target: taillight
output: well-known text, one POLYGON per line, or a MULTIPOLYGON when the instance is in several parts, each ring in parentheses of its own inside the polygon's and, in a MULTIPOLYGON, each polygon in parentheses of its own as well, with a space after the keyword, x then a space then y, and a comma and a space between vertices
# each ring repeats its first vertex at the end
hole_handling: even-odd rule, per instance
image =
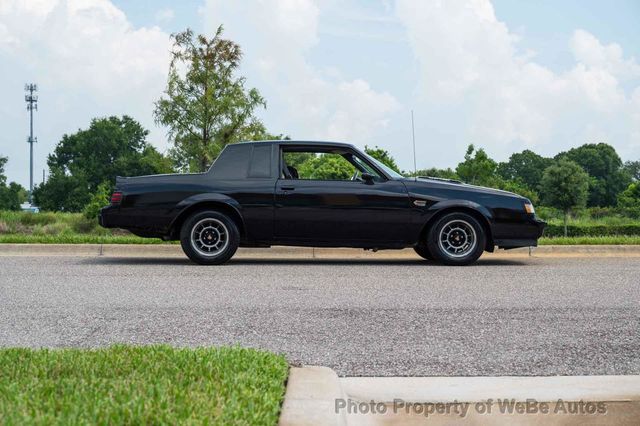
POLYGON ((123 195, 122 196, 122 192, 114 192, 111 196, 111 200, 110 200, 112 205, 116 205, 121 203, 123 195))

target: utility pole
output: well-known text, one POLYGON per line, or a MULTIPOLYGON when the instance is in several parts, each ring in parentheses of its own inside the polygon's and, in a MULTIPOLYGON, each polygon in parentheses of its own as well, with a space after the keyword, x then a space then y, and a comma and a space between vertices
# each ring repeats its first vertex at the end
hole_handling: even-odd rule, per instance
POLYGON ((28 138, 28 142, 30 146, 30 176, 29 199, 29 203, 33 205, 33 145, 38 140, 33 135, 33 111, 37 110, 37 106, 38 96, 33 94, 37 91, 37 85, 30 83, 25 85, 25 90, 27 93, 25 96, 25 100, 27 103, 27 109, 30 113, 30 134, 28 138))

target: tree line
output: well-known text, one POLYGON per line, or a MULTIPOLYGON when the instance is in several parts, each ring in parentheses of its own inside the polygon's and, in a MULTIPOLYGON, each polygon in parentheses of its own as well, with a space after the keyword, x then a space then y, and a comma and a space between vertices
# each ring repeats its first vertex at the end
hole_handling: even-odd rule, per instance
MULTIPOLYGON (((129 116, 98 118, 92 120, 88 127, 63 137, 47 160, 49 179, 34 189, 34 201, 41 209, 73 212, 84 211, 87 216, 95 217, 98 208, 106 204, 117 175, 125 176, 176 172, 200 172, 206 170, 226 145, 245 140, 287 139, 285 135, 270 133, 256 114, 268 105, 257 89, 246 87, 246 78, 237 74, 243 55, 239 44, 223 37, 222 25, 211 39, 188 30, 172 35, 173 45, 166 89, 153 106, 155 122, 167 128, 171 147, 166 155, 155 149, 147 140, 149 132, 129 116)), ((455 179, 471 184, 493 187, 521 194, 538 203, 562 210, 566 217, 572 209, 588 206, 614 206, 640 210, 640 161, 623 163, 613 147, 604 143, 583 145, 558 154, 552 158, 542 156, 528 150, 513 154, 506 162, 498 162, 490 158, 483 149, 470 145, 462 160, 455 169, 432 168, 404 174, 455 179)), ((17 209, 26 198, 26 192, 18 183, 7 184, 3 171, 7 159, 0 156, 0 209, 17 209)), ((327 158, 306 156, 297 159, 297 167, 327 178, 344 174, 341 164, 327 158)), ((396 171, 400 171, 394 158, 384 149, 367 147, 366 151, 396 171)))
POLYGON ((512 154, 507 162, 497 162, 490 158, 483 149, 476 149, 473 145, 469 146, 463 160, 455 169, 433 169, 421 170, 414 174, 461 180, 468 183, 508 190, 527 197, 534 202, 561 210, 564 214, 565 225, 571 210, 587 207, 617 207, 634 211, 634 216, 640 216, 640 161, 623 162, 613 147, 605 143, 584 145, 561 152, 551 158, 542 156, 530 150, 512 154))

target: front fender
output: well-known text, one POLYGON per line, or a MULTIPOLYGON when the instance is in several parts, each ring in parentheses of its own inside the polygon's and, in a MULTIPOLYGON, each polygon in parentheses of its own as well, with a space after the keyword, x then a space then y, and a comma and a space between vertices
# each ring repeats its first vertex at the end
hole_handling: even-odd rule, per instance
POLYGON ((484 206, 473 201, 461 199, 450 199, 436 202, 430 205, 425 211, 425 215, 428 220, 436 214, 445 210, 452 210, 456 208, 471 209, 481 214, 486 219, 489 224, 493 221, 493 215, 489 209, 484 206))

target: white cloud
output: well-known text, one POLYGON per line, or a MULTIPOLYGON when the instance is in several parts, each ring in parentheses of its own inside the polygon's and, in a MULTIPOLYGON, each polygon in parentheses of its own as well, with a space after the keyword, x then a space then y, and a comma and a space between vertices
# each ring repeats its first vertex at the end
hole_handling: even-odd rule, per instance
POLYGON ((576 60, 584 65, 593 69, 601 69, 618 78, 623 79, 634 78, 640 76, 640 65, 633 59, 625 59, 620 45, 613 43, 605 46, 594 36, 587 31, 579 29, 575 31, 570 41, 570 46, 576 60))
POLYGON ((232 2, 208 0, 205 12, 205 21, 210 32, 222 22, 224 23, 226 34, 241 45, 245 54, 245 69, 250 75, 249 84, 259 83, 259 87, 269 102, 267 115, 271 118, 267 124, 279 126, 270 130, 277 132, 288 132, 295 138, 313 138, 367 142, 376 130, 386 126, 389 115, 399 108, 399 102, 390 93, 375 91, 364 78, 349 80, 342 78, 335 68, 317 69, 307 59, 308 52, 317 44, 320 9, 315 2, 308 0, 295 0, 248 2, 232 2))
POLYGON ((595 36, 583 30, 577 30, 568 42, 576 61, 572 68, 564 72, 555 72, 537 63, 530 53, 521 53, 518 47, 519 38, 504 24, 497 19, 490 0, 451 1, 439 0, 424 2, 398 0, 397 14, 406 27, 408 37, 421 71, 420 92, 422 109, 429 111, 443 109, 437 123, 431 123, 423 131, 436 135, 449 135, 459 150, 471 142, 487 147, 492 154, 504 158, 515 149, 533 148, 549 155, 582 143, 603 141, 611 143, 627 158, 640 155, 640 141, 637 130, 638 104, 620 83, 640 76, 640 67, 634 59, 626 58, 618 44, 603 45, 595 36))
POLYGON ((155 20, 158 22, 164 23, 169 22, 174 19, 175 14, 173 9, 169 8, 164 8, 159 10, 158 10, 155 15, 155 20))
MULTIPOLYGON (((165 85, 168 68, 170 42, 169 35, 156 27, 135 28, 128 20, 124 13, 108 0, 2 0, 0 10, 0 62, 3 73, 0 89, 2 93, 20 93, 27 79, 40 85, 40 107, 36 115, 36 128, 40 143, 36 147, 36 169, 41 170, 45 165, 44 159, 64 133, 86 127, 90 119, 97 116, 129 114, 140 121, 148 129, 152 130, 152 140, 164 144, 164 132, 154 127, 152 116, 153 103, 160 95, 165 85)), ((3 102, 0 108, 4 129, 9 128, 23 140, 26 128, 16 128, 15 123, 26 119, 21 113, 19 97, 15 103, 3 102)), ((10 156, 10 171, 23 183, 27 180, 24 167, 17 167, 26 160, 24 146, 8 144, 0 149, 10 156)))

